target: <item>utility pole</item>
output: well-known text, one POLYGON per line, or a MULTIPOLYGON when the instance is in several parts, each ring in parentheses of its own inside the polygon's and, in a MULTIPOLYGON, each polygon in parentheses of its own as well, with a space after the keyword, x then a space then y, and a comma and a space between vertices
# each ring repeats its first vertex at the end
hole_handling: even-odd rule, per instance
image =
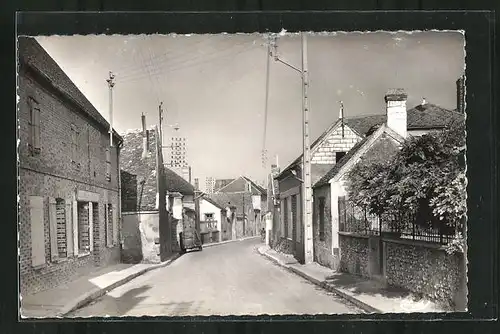
POLYGON ((344 106, 342 101, 340 101, 340 114, 341 124, 342 134, 342 138, 344 138, 344 127, 345 129, 344 120, 344 106))
POLYGON ((163 102, 160 102, 159 107, 159 131, 161 147, 163 148, 163 110, 162 108, 163 102))
POLYGON ((312 196, 311 163, 310 141, 309 134, 309 115, 308 92, 309 85, 308 70, 307 45, 307 37, 304 32, 301 32, 302 56, 302 71, 303 93, 303 169, 302 173, 303 183, 303 213, 304 231, 305 263, 308 264, 313 262, 313 237, 312 214, 312 196))
POLYGON ((113 144, 113 88, 115 84, 114 82, 114 78, 115 78, 114 74, 110 71, 109 74, 109 78, 106 80, 108 84, 109 90, 109 117, 110 127, 109 131, 110 137, 110 145, 112 148, 113 144))

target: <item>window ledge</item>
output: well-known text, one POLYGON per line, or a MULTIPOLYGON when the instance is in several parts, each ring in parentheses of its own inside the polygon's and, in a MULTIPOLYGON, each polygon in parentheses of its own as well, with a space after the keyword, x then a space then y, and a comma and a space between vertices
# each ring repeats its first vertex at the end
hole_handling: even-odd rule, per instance
POLYGON ((37 266, 32 266, 32 269, 35 270, 40 270, 46 268, 47 264, 45 262, 44 264, 36 265, 37 266))
POLYGON ((76 256, 79 258, 85 257, 90 255, 92 253, 90 252, 82 252, 84 253, 80 253, 76 256))
POLYGON ((52 263, 58 264, 56 263, 62 263, 68 261, 68 258, 59 258, 57 259, 52 261, 52 263))

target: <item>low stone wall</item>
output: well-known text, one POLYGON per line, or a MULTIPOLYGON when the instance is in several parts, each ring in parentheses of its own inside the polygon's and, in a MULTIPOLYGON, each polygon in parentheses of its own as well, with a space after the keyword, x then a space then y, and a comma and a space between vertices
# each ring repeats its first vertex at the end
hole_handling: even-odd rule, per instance
MULTIPOLYGON (((450 255, 446 253, 441 245, 408 240, 383 238, 384 249, 383 253, 384 269, 383 277, 388 285, 407 289, 416 295, 430 299, 445 308, 453 310, 465 310, 467 297, 466 275, 463 254, 456 254, 450 255)), ((365 236, 340 234, 340 271, 370 278, 370 259, 375 258, 370 256, 369 239, 365 236)))
POLYGON ((272 247, 275 251, 280 252, 285 254, 289 254, 293 255, 293 242, 292 240, 287 238, 282 237, 274 243, 274 247, 272 247))
POLYGON ((369 272, 369 247, 367 238, 352 236, 340 235, 340 254, 341 254, 339 266, 340 271, 366 277, 370 277, 369 272))
POLYGON ((386 245, 386 257, 387 261, 386 268, 386 279, 388 284, 405 288, 415 293, 426 297, 453 309, 465 309, 466 305, 466 274, 464 266, 464 258, 463 254, 457 254, 449 255, 444 250, 433 245, 411 244, 408 242, 400 243, 396 241, 385 241, 386 245))

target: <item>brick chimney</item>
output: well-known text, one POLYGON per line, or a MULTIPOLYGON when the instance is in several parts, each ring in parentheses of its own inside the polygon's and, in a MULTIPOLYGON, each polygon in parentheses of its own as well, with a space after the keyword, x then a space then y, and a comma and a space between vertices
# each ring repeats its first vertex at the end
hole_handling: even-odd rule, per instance
POLYGON ((273 177, 277 176, 280 172, 280 168, 275 164, 272 164, 271 167, 271 171, 272 177, 273 177))
POLYGON ((465 111, 465 76, 463 75, 456 81, 457 97, 457 112, 464 113, 465 111))
POLYGON ((194 180, 194 187, 197 192, 199 189, 199 180, 200 179, 196 178, 194 180))
POLYGON ((407 136, 407 110, 406 108, 407 96, 406 92, 402 89, 390 89, 385 96, 386 108, 387 122, 387 126, 400 135, 404 138, 408 137, 407 136))
POLYGON ((148 134, 146 128, 146 117, 143 113, 141 117, 142 123, 142 132, 143 148, 142 157, 143 159, 147 157, 148 153, 148 134))

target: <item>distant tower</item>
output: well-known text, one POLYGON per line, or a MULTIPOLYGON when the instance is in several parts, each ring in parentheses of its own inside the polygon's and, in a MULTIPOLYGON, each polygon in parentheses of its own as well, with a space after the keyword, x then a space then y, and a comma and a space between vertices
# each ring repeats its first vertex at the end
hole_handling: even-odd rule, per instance
POLYGON ((215 179, 212 177, 207 177, 206 180, 206 193, 211 194, 215 193, 214 192, 215 184, 215 179))
POLYGON ((181 176, 187 181, 190 182, 189 172, 190 173, 187 157, 187 141, 185 137, 171 137, 170 153, 170 157, 168 165, 171 169, 181 176))

